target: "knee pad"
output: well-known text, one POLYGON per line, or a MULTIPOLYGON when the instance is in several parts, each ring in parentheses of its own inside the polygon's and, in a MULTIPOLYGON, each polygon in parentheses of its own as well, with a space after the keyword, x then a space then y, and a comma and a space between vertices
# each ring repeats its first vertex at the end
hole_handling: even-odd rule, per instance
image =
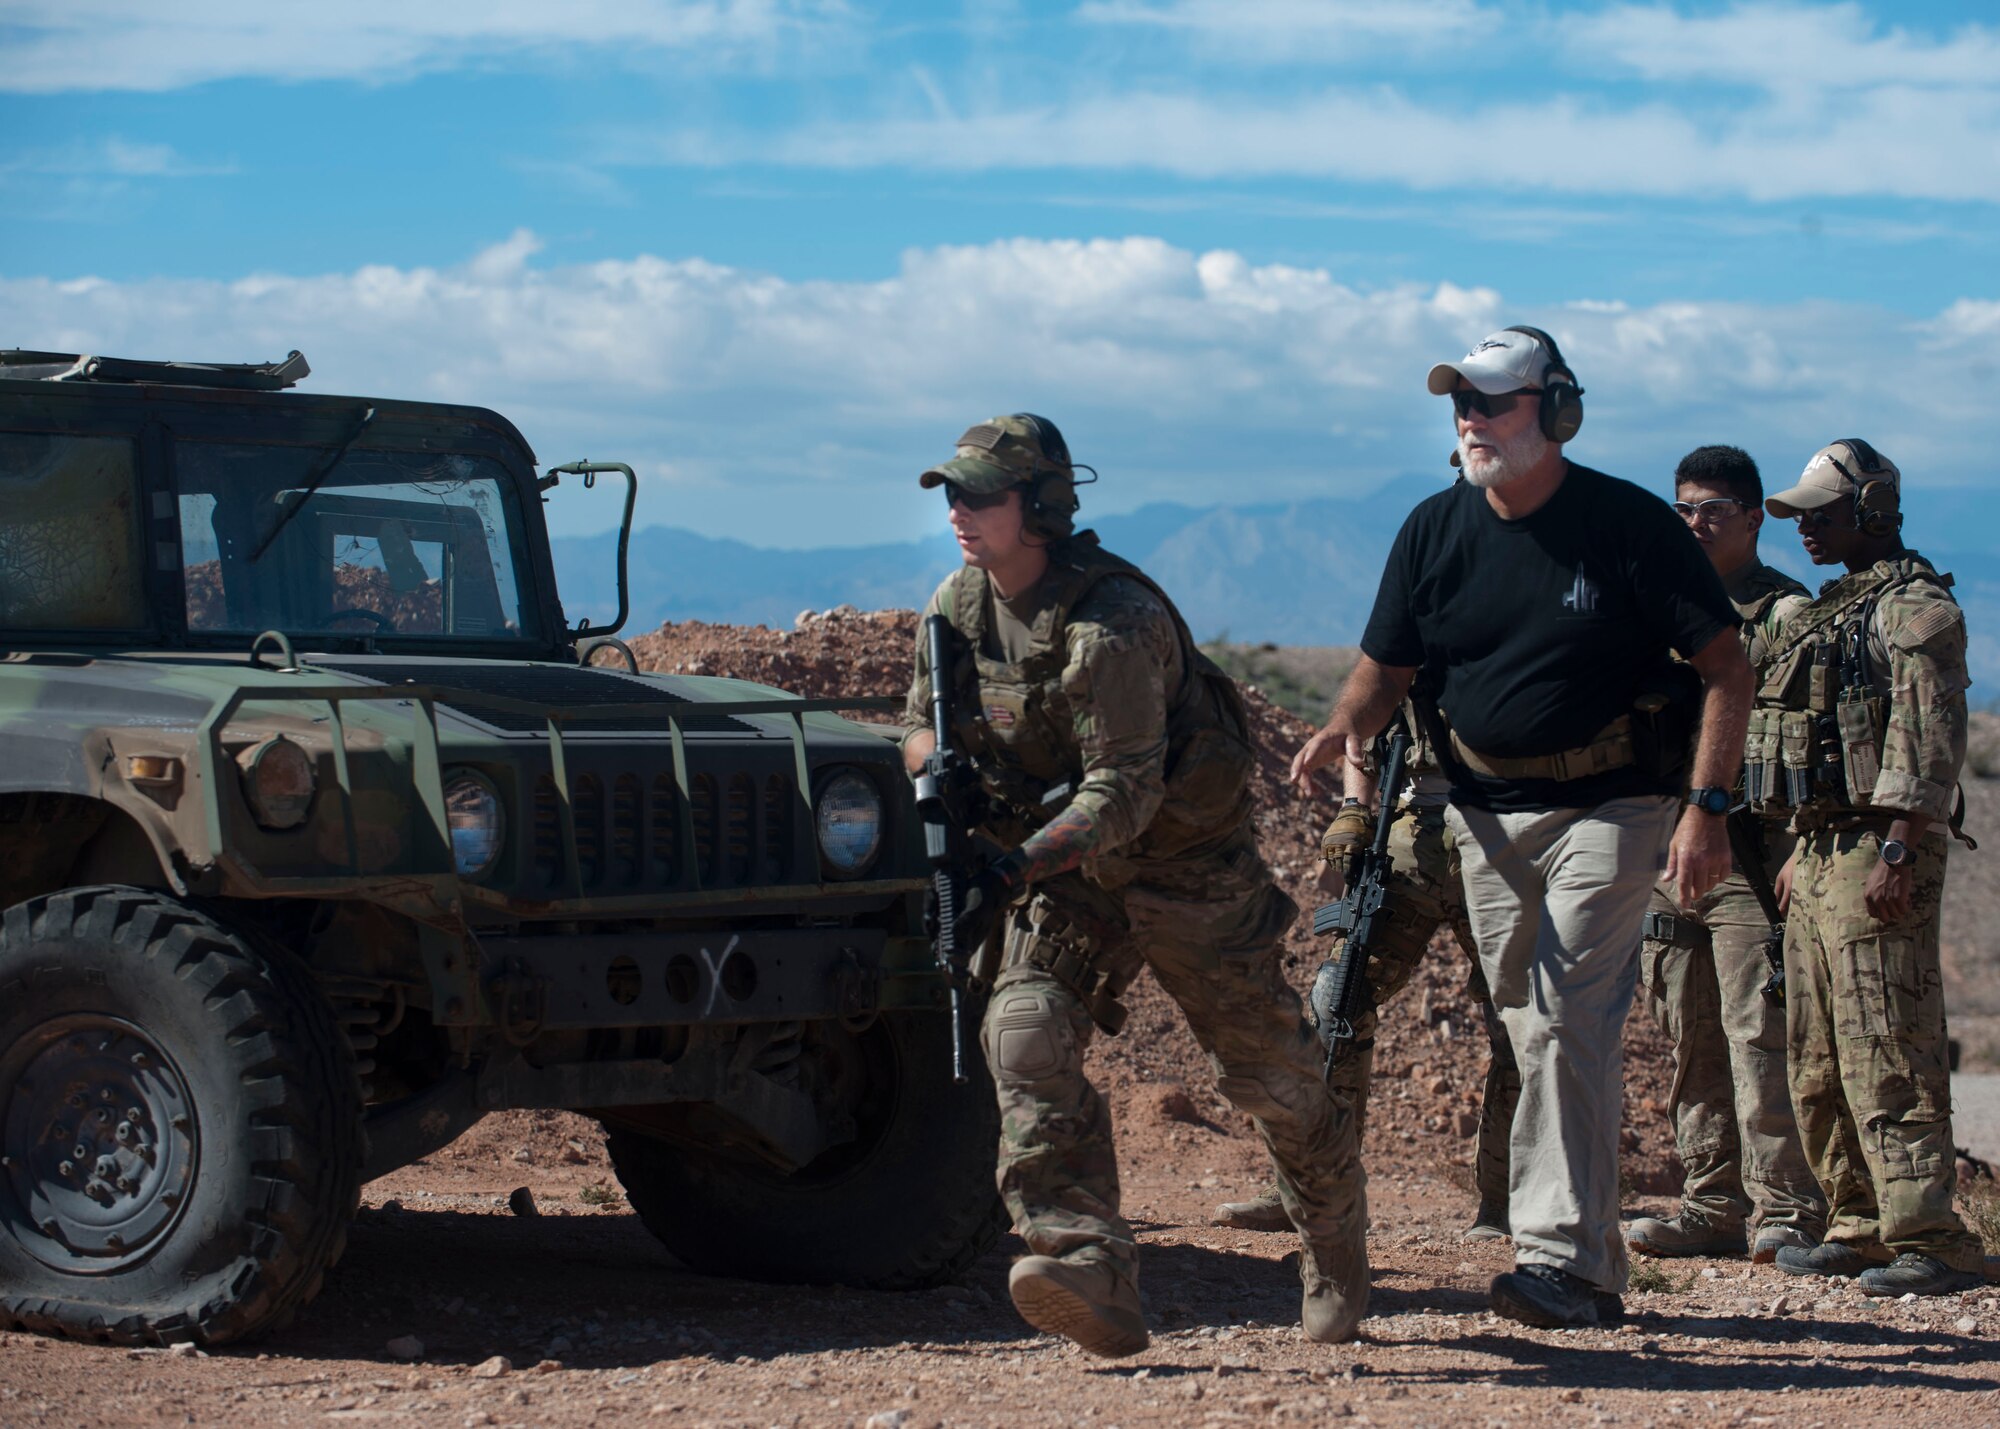
POLYGON ((1261 1120, 1285 1120, 1297 1115, 1297 1108, 1278 1095, 1272 1088, 1279 1078, 1235 1073, 1219 1076, 1216 1084, 1219 1090, 1232 1105, 1242 1112, 1261 1120))
POLYGON ((996 992, 986 1017, 983 1041, 990 1066, 998 1082, 1031 1082, 1044 1080, 1072 1068, 1079 1061, 1068 1009, 1058 994, 1044 987, 1017 986, 996 992))

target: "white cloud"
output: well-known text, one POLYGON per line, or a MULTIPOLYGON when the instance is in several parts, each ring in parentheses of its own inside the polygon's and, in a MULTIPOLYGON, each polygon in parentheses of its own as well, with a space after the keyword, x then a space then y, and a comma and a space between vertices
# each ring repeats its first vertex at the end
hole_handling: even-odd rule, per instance
POLYGON ((309 389, 475 403, 507 412, 550 461, 581 455, 632 460, 650 479, 642 519, 789 545, 914 535, 934 512, 915 495, 913 477, 966 423, 1002 410, 1042 410, 1062 424, 1079 456, 1105 470, 1098 509, 1153 500, 1249 502, 1364 490, 1403 471, 1443 471, 1450 423, 1421 380, 1429 365, 1506 322, 1535 321, 1553 330, 1589 389, 1590 415, 1577 458, 1650 481, 1699 441, 1737 441, 1782 472, 1838 430, 1862 429, 1916 478, 1982 471, 1978 432, 1961 414, 1980 409, 1990 380, 2000 305, 1970 298, 1923 322, 1860 305, 1668 303, 1643 308, 1586 299, 1544 310, 1514 308, 1499 292, 1440 284, 1361 290, 1322 270, 1252 263, 1232 251, 1196 253, 1146 236, 1076 243, 1021 239, 907 252, 895 273, 872 281, 794 282, 689 258, 637 257, 572 266, 538 266, 538 238, 523 230, 452 269, 373 267, 312 276, 261 274, 233 281, 0 279, 9 343, 44 349, 240 361, 304 349, 316 368, 309 389))
POLYGON ((339 4, 274 3, 270 0, 62 0, 0 0, 0 30, 13 31, 0 56, 0 90, 28 93, 127 89, 161 91, 227 78, 393 80, 511 57, 593 49, 626 56, 697 49, 707 57, 766 55, 783 41, 838 23, 846 15, 843 0, 502 0, 342 0, 339 4))
POLYGON ((1817 5, 1739 4, 1722 12, 1688 15, 1666 6, 1618 5, 1594 14, 1566 14, 1557 31, 1573 54, 1584 63, 1612 62, 1655 82, 1730 83, 1779 92, 1806 91, 1828 106, 1844 103, 1858 92, 1900 87, 1994 89, 2000 82, 2000 30, 1977 24, 1965 24, 1945 38, 1921 39, 1898 27, 1881 27, 1856 3, 1817 5))
POLYGON ((1349 57, 1363 51, 1376 51, 1384 42, 1425 47, 1464 44, 1492 31, 1503 21, 1499 12, 1467 0, 1264 0, 1087 0, 1075 13, 1086 24, 1162 32, 1201 47, 1204 53, 1292 63, 1349 57))
POLYGON ((1408 185, 1419 189, 1536 190, 1599 195, 1745 197, 1759 201, 1872 195, 1990 202, 2000 199, 2000 88, 1938 105, 1919 89, 1891 88, 1846 93, 1837 111, 1806 125, 1771 108, 1750 107, 1701 121, 1664 103, 1623 107, 1598 99, 1563 97, 1463 107, 1421 102, 1392 90, 1354 88, 1290 98, 1226 99, 1160 92, 1119 94, 1031 107, 994 108, 957 117, 917 116, 821 123, 771 135, 702 131, 627 136, 614 161, 726 165, 749 162, 842 169, 904 167, 940 171, 1011 169, 1149 170, 1203 180, 1290 177, 1408 185))
POLYGON ((52 148, 20 150, 0 157, 0 175, 38 175, 121 179, 138 178, 180 178, 230 174, 236 171, 233 163, 190 160, 169 145, 131 140, 114 135, 90 142, 76 141, 52 148))

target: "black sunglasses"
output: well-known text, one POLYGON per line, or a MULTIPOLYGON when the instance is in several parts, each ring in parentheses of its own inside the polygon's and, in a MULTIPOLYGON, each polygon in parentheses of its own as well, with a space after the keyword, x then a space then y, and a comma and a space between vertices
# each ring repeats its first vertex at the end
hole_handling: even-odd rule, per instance
POLYGON ((1539 400, 1541 389, 1524 388, 1502 394, 1488 394, 1475 390, 1454 390, 1450 395, 1457 417, 1463 421, 1472 411, 1489 418, 1502 416, 1513 410, 1522 399, 1539 400))
POLYGON ((948 506, 961 506, 970 511, 981 512, 997 508, 1004 505, 1010 492, 1021 488, 1017 486, 1010 486, 992 493, 976 493, 967 491, 953 483, 945 482, 945 490, 948 506))

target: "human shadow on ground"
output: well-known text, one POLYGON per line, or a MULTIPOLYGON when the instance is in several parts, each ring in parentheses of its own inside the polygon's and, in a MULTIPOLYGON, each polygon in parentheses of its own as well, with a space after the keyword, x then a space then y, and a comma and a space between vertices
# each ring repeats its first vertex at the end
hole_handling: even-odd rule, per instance
MULTIPOLYGON (((269 1353, 311 1360, 386 1360, 388 1340, 411 1334, 421 1341, 426 1365, 471 1365, 502 1354, 520 1368, 550 1357, 574 1368, 635 1368, 689 1356, 725 1361, 910 1344, 946 1351, 1019 1347, 1040 1337, 1016 1315, 1006 1289, 1009 1266, 1026 1248, 1010 1234, 953 1284, 910 1292, 867 1291, 841 1286, 778 1285, 694 1274, 675 1262, 629 1211, 519 1217, 440 1208, 363 1211, 321 1294, 284 1333, 221 1353, 269 1353)), ((1155 1330, 1297 1320, 1299 1289, 1295 1264, 1194 1244, 1148 1244, 1141 1252, 1141 1281, 1155 1330)))

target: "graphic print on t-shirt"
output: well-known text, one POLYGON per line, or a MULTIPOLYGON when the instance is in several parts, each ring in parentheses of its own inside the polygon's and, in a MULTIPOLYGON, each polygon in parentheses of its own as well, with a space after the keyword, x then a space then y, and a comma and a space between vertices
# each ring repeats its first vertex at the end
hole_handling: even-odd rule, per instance
POLYGON ((1569 591, 1562 599, 1563 606, 1574 614, 1587 614, 1596 611, 1601 595, 1596 584, 1589 577, 1583 562, 1579 561, 1576 567, 1574 579, 1569 591))

